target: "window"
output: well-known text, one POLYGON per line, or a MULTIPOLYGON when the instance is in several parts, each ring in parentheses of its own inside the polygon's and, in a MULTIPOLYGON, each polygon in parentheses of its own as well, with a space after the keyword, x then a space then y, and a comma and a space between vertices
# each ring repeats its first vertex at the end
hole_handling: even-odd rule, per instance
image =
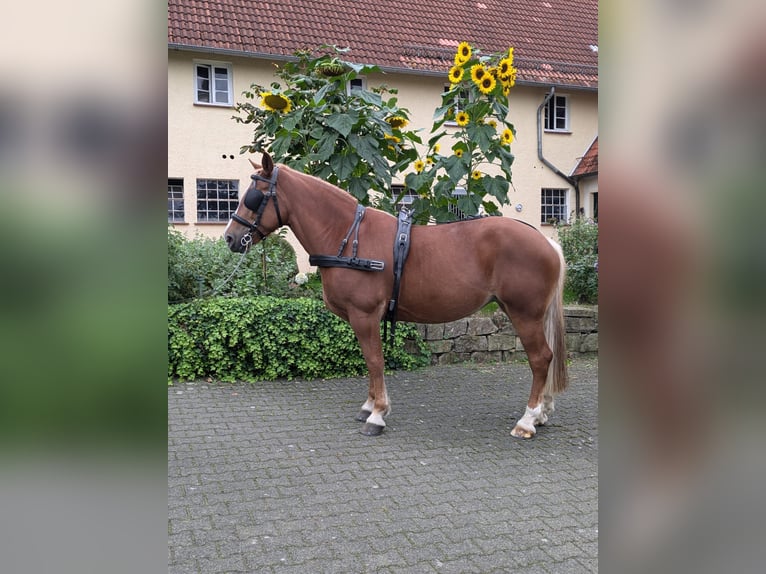
POLYGON ((548 131, 569 131, 568 100, 567 96, 555 95, 549 99, 545 109, 545 118, 544 129, 548 131))
POLYGON ((197 220, 201 222, 227 222, 239 204, 238 192, 238 180, 197 179, 197 220))
POLYGON ((194 103, 203 104, 227 106, 231 106, 233 101, 232 94, 232 73, 230 64, 210 63, 195 63, 194 67, 195 81, 194 103))
MULTIPOLYGON (((458 125, 456 124, 455 117, 457 113, 465 108, 469 100, 469 91, 466 89, 462 89, 455 98, 454 103, 454 107, 448 112, 447 116, 449 119, 445 121, 445 125, 452 126, 458 125)), ((451 86, 444 86, 444 92, 448 92, 451 88, 451 86)))
POLYGON ((391 186, 392 194, 394 198, 399 197, 400 194, 403 194, 400 201, 396 205, 399 210, 403 207, 408 207, 414 202, 415 196, 410 193, 405 193, 405 186, 400 184, 394 184, 391 186))
POLYGON ((183 222, 184 218, 183 179, 172 179, 168 178, 168 222, 183 222))
MULTIPOLYGON (((448 206, 448 211, 456 216, 456 220, 462 220, 467 218, 466 214, 459 208, 458 209, 457 204, 450 203, 448 206)), ((463 197, 467 195, 467 190, 463 187, 456 187, 453 192, 451 196, 458 198, 463 197)))
POLYGON ((593 220, 597 222, 598 220, 598 192, 594 192, 592 195, 592 216, 593 220))
POLYGON ((347 90, 347 94, 350 95, 355 91, 360 91, 366 89, 366 82, 365 78, 355 78, 350 80, 349 80, 346 86, 347 90))
POLYGON ((568 206, 568 189, 563 189, 542 188, 541 193, 541 224, 546 224, 567 223, 569 211, 568 206))

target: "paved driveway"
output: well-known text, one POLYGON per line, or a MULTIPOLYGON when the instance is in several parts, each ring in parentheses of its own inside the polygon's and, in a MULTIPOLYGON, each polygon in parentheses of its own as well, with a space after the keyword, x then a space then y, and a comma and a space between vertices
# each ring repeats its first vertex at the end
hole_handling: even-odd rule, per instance
POLYGON ((532 375, 524 364, 461 364, 391 374, 387 382, 393 409, 383 436, 364 438, 353 418, 366 396, 366 378, 263 382, 252 384, 181 383, 168 389, 168 560, 169 573, 269 572, 332 573, 463 573, 472 572, 576 573, 597 572, 598 508, 597 360, 576 358, 570 366, 571 386, 558 400, 552 420, 529 442, 510 437, 515 421, 523 412, 532 375))

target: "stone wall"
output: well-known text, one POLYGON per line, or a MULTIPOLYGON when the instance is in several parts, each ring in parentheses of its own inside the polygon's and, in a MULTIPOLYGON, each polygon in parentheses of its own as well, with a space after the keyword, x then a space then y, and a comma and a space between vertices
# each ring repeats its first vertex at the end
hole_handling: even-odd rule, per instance
MULTIPOLYGON (((523 346, 512 325, 505 314, 498 310, 491 314, 477 314, 454 322, 439 324, 417 325, 419 332, 431 350, 433 364, 457 363, 466 361, 481 362, 495 362, 526 358, 523 346)), ((598 307, 588 307, 572 306, 565 308, 566 338, 569 356, 598 354, 598 307)))

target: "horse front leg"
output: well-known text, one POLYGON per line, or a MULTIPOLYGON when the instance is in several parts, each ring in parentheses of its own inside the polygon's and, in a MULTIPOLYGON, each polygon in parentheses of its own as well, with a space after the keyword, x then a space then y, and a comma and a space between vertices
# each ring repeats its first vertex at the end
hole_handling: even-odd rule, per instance
POLYGON ((366 316, 349 317, 349 321, 359 342, 369 372, 369 388, 368 397, 356 419, 365 423, 360 432, 368 436, 376 436, 382 433, 386 425, 383 417, 391 411, 384 379, 384 363, 382 343, 378 321, 376 316, 366 316))

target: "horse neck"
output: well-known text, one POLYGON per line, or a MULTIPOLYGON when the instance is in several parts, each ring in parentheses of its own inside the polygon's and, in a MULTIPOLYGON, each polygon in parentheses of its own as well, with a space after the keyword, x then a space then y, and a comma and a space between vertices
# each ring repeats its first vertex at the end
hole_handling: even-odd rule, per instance
POLYGON ((320 255, 335 254, 354 218, 357 201, 350 195, 329 183, 314 177, 290 169, 284 171, 288 177, 283 180, 284 199, 288 201, 289 215, 289 225, 298 240, 308 253, 320 255))

